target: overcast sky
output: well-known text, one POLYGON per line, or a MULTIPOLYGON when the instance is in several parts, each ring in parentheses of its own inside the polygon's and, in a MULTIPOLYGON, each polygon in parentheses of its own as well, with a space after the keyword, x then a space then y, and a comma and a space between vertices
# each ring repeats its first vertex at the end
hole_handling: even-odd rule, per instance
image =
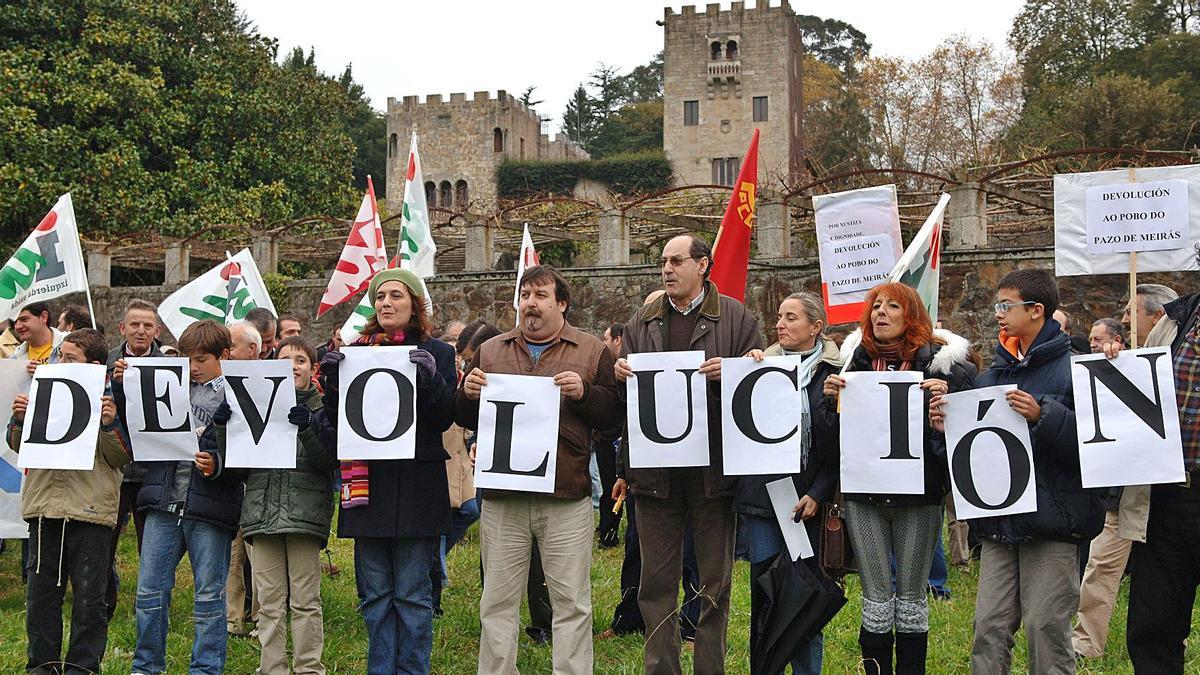
MULTIPOLYGON (((281 55, 295 47, 315 48, 317 66, 331 74, 340 74, 348 62, 376 108, 385 111, 388 97, 430 94, 505 89, 518 96, 528 86, 536 84, 535 100, 544 100, 537 111, 552 118, 550 130, 557 130, 569 94, 601 61, 626 71, 650 60, 663 46, 663 29, 656 24, 668 3, 678 12, 684 3, 649 0, 365 0, 349 3, 318 0, 236 0, 261 33, 279 40, 281 55)), ((792 0, 793 11, 847 21, 866 33, 874 54, 919 59, 949 35, 964 33, 1002 45, 1022 0, 996 0, 966 3, 961 0, 792 0)))

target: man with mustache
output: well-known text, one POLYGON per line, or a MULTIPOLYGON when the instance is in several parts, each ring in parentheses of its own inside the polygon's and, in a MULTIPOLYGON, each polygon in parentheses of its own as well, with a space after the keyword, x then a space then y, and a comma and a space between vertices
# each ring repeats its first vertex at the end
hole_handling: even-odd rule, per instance
POLYGON ((481 548, 485 584, 480 604, 481 631, 478 673, 516 673, 519 604, 525 589, 532 547, 537 544, 553 608, 553 671, 559 674, 590 674, 593 670, 592 613, 590 576, 593 515, 589 467, 591 434, 618 428, 622 420, 620 402, 613 371, 614 358, 602 341, 571 326, 565 317, 570 305, 570 288, 556 269, 545 265, 528 268, 519 281, 518 327, 480 344, 456 397, 456 422, 463 427, 477 430, 481 395, 489 373, 553 377, 561 396, 554 494, 482 489, 481 548))
MULTIPOLYGON (((698 373, 706 377, 710 455, 707 467, 627 469, 628 455, 623 456, 613 493, 614 499, 625 496, 626 480, 633 495, 642 559, 639 603, 647 631, 643 665, 648 675, 681 673, 679 634, 674 629, 686 528, 691 525, 704 601, 696 631, 694 668, 696 673, 723 673, 734 548, 735 515, 732 508, 736 479, 723 474, 719 401, 721 358, 739 357, 763 345, 758 323, 741 302, 722 294, 708 278, 713 256, 707 241, 693 235, 680 235, 666 242, 660 262, 665 295, 646 303, 626 323, 621 354, 669 351, 704 350, 706 358, 698 373)), ((615 376, 624 384, 634 375, 625 358, 616 361, 615 376)))

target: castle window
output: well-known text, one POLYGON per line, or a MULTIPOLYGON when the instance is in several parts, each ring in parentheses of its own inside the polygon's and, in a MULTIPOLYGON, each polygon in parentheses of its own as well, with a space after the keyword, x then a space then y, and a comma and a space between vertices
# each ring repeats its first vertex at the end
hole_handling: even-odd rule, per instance
POLYGON ((738 58, 739 54, 739 47, 737 42, 733 40, 729 40, 726 45, 726 59, 733 59, 738 58))
POLYGON ((714 60, 719 59, 722 51, 720 42, 714 40, 711 44, 711 59, 714 60))
POLYGON ((398 147, 398 135, 394 133, 389 136, 388 153, 388 157, 394 157, 397 155, 398 147))
POLYGON ((452 189, 449 181, 442 181, 439 186, 438 206, 442 208, 450 208, 452 203, 452 189))
POLYGON ((753 114, 753 122, 763 122, 768 121, 768 97, 764 96, 760 96, 752 98, 753 114))
POLYGON ((520 137, 519 142, 519 158, 523 160, 525 157, 525 139, 520 137))
POLYGON ((493 152, 498 153, 503 152, 504 139, 502 130, 498 127, 493 129, 493 152))
POLYGON ((468 186, 466 180, 460 179, 454 184, 454 191, 455 207, 460 210, 466 210, 468 205, 468 186))
POLYGON ((683 113, 684 120, 683 122, 684 126, 694 126, 698 125, 699 117, 699 100, 683 101, 684 108, 683 113))
POLYGON ((425 199, 427 206, 436 206, 436 184, 431 181, 426 181, 424 184, 425 199))
POLYGON ((736 157, 729 157, 725 158, 715 158, 711 160, 711 175, 712 183, 718 185, 726 185, 731 186, 735 184, 740 166, 740 159, 736 157))

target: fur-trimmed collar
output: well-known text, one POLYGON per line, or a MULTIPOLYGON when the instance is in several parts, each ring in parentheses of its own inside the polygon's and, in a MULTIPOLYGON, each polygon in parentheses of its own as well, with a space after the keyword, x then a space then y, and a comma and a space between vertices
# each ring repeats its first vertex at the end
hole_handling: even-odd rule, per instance
MULTIPOLYGON (((968 340, 950 331, 943 329, 934 329, 933 335, 946 343, 933 355, 928 371, 944 374, 949 374, 954 363, 966 363, 970 361, 970 355, 971 344, 968 340)), ((845 337, 840 352, 843 363, 850 363, 855 351, 861 344, 861 329, 857 329, 845 337)))

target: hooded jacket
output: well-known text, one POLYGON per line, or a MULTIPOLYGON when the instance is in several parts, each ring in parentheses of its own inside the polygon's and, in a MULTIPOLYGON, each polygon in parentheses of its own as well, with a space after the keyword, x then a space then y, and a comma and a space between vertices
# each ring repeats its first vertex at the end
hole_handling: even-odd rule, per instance
MULTIPOLYGON (((838 346, 827 338, 821 337, 820 341, 822 345, 821 359, 813 369, 811 378, 806 388, 812 416, 811 442, 807 464, 800 473, 791 475, 798 496, 811 496, 818 503, 831 500, 838 481, 839 464, 838 439, 837 429, 829 427, 827 417, 819 414, 824 381, 829 375, 838 373, 842 364, 838 346)), ((781 475, 739 476, 733 509, 739 513, 773 519, 775 516, 765 484, 787 476, 781 475)), ((784 354, 782 347, 777 343, 764 350, 764 356, 780 356, 784 354)))
POLYGON ((1071 370, 1071 348, 1069 336, 1063 333, 1058 322, 1050 318, 1046 323, 1022 359, 998 343, 993 365, 976 379, 976 387, 1013 384, 1034 397, 1042 408, 1037 422, 1030 423, 1037 504, 1037 512, 970 520, 971 532, 999 543, 1012 545, 1031 540, 1046 539, 1073 542, 1089 541, 1102 530, 1105 513, 1103 501, 1104 490, 1085 490, 1081 484, 1071 370))
MULTIPOLYGON (((47 363, 57 363, 60 357, 61 345, 68 333, 60 331, 56 328, 50 327, 52 335, 52 349, 49 357, 47 363)), ((28 360, 29 342, 22 342, 8 358, 18 360, 23 359, 28 360)))
MULTIPOLYGON (((933 336, 945 344, 934 342, 920 347, 912 361, 912 371, 921 371, 926 379, 945 379, 950 393, 971 389, 976 376, 976 369, 970 358, 970 343, 964 338, 944 329, 934 329, 933 336)), ((924 490, 922 494, 907 495, 897 494, 844 493, 845 500, 865 501, 882 505, 897 506, 940 504, 949 490, 948 463, 944 436, 930 427, 927 414, 922 414, 924 447, 924 490)), ((847 372, 873 371, 873 359, 861 345, 861 332, 855 331, 844 340, 841 349, 842 358, 848 362, 847 372)), ((836 429, 840 428, 837 398, 826 397, 822 400, 821 412, 826 418, 826 424, 836 429)), ((922 397, 923 407, 927 410, 931 394, 925 389, 922 397)))
MULTIPOLYGON (((716 357, 739 357, 763 345, 758 323, 743 304, 732 298, 720 294, 714 282, 705 281, 705 298, 697 310, 700 314, 690 344, 690 349, 703 351, 706 359, 716 357)), ((730 497, 734 494, 737 478, 724 476, 721 437, 720 382, 706 381, 709 437, 709 465, 702 469, 705 493, 708 498, 730 497)), ((622 343, 622 354, 665 351, 665 320, 669 298, 665 295, 639 308, 627 322, 622 343)), ((618 456, 618 474, 627 479, 633 495, 669 498, 670 469, 662 468, 629 469, 627 435, 618 456)), ((619 390, 624 398, 625 385, 619 390)))

